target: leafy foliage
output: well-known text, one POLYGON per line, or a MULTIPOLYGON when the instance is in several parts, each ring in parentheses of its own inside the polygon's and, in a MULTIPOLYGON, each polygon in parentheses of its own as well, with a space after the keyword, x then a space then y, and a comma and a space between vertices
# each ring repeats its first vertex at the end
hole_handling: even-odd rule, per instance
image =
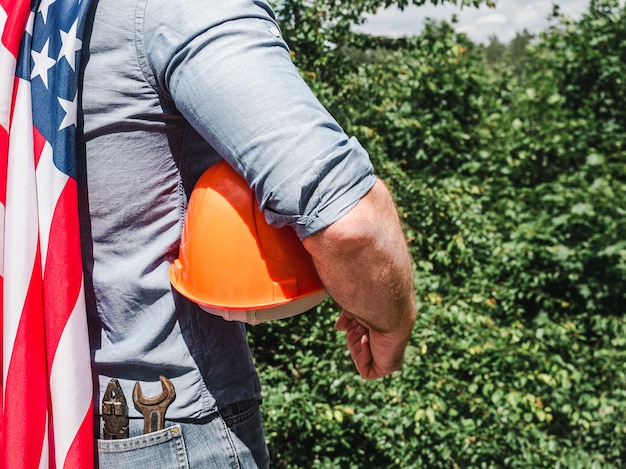
POLYGON ((464 468, 534 467, 601 468, 624 467, 626 461, 626 291, 626 128, 626 10, 615 0, 592 0, 586 14, 576 22, 555 11, 552 26, 537 38, 519 36, 497 60, 486 60, 486 47, 475 45, 447 24, 429 23, 420 37, 393 40, 352 34, 349 27, 359 22, 363 12, 386 6, 384 2, 335 2, 314 0, 303 3, 284 2, 279 10, 304 77, 349 133, 356 135, 369 150, 378 173, 393 190, 413 257, 420 315, 401 371, 381 381, 365 382, 356 376, 341 335, 332 330, 338 308, 330 300, 313 312, 292 319, 250 328, 250 341, 264 387, 265 425, 274 467, 375 468, 395 467, 464 468))

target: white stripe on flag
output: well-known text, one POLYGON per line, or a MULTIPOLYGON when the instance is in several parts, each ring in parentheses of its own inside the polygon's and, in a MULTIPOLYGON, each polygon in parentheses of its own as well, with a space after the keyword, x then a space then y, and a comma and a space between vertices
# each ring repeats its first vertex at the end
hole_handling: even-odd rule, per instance
POLYGON ((81 281, 81 287, 76 305, 64 329, 55 355, 50 377, 50 387, 52 394, 52 415, 57 416, 54 424, 54 429, 56 456, 56 468, 64 467, 64 460, 85 416, 90 409, 92 397, 92 386, 90 362, 83 359, 90 356, 89 344, 86 335, 82 332, 87 329, 84 295, 84 286, 81 281), (58 416, 62 416, 62 420, 58 416))
MULTIPOLYGON (((4 244, 4 225, 5 209, 4 205, 0 202, 0 277, 4 277, 4 248, 3 250, 4 244)), ((0 305, 0 312, 2 309, 2 305, 0 305)), ((0 320, 2 320, 1 316, 0 320)))
MULTIPOLYGON (((5 242, 4 265, 5 271, 12 273, 4 278, 4 316, 3 345, 4 351, 3 382, 6 382, 6 376, 23 307, 32 274, 38 239, 38 228, 37 217, 32 216, 37 210, 36 192, 32 190, 36 185, 33 155, 33 130, 30 105, 16 106, 10 131, 12 136, 9 143, 9 153, 5 218, 5 242)), ((17 96, 17 103, 21 100, 30 104, 31 97, 30 83, 20 79, 17 96)))
POLYGON ((36 173, 38 196, 38 203, 40 230, 40 237, 42 261, 42 265, 45 266, 50 234, 50 229, 54 212, 62 191, 69 178, 69 177, 57 169, 53 160, 53 150, 51 145, 46 140, 41 156, 37 165, 36 173))
MULTIPOLYGON (((0 124, 4 129, 8 129, 11 102, 13 85, 15 74, 16 59, 0 40, 0 64, 3 64, 0 68, 0 124)), ((7 18, 7 15, 3 8, 0 8, 0 32, 4 30, 7 18)))

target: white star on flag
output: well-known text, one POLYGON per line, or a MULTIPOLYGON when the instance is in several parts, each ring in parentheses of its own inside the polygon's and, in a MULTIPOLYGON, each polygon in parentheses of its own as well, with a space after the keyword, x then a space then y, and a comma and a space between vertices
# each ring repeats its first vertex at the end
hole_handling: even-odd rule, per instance
POLYGON ((43 19, 44 24, 46 23, 48 14, 48 11, 49 7, 57 0, 41 0, 40 6, 39 7, 39 11, 41 12, 43 19))
POLYGON ((76 126, 77 120, 77 98, 78 94, 77 92, 72 102, 59 97, 57 98, 59 103, 65 112, 66 113, 60 125, 58 130, 61 130, 72 125, 76 126))
POLYGON ((82 41, 77 38, 77 21, 75 21, 69 31, 67 32, 60 30, 62 45, 57 60, 61 60, 61 57, 65 57, 71 68, 75 71, 76 53, 82 49, 82 41))
POLYGON ((40 76, 47 90, 48 88, 48 70, 53 67, 56 63, 56 61, 48 56, 49 44, 49 40, 47 40, 40 52, 32 51, 32 56, 34 64, 31 74, 31 81, 38 76, 40 76))

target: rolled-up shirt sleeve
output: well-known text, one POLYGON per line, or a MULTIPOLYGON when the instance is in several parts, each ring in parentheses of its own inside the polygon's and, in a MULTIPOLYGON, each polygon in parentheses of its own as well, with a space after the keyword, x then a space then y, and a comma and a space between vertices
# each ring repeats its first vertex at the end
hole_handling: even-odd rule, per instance
POLYGON ((294 66, 271 9, 265 2, 251 0, 219 1, 188 0, 173 2, 169 0, 149 0, 145 12, 143 30, 147 60, 157 88, 224 159, 228 161, 247 181, 254 192, 268 222, 276 226, 293 226, 300 239, 321 230, 340 218, 367 193, 375 181, 369 156, 356 139, 348 136, 312 93, 294 66))

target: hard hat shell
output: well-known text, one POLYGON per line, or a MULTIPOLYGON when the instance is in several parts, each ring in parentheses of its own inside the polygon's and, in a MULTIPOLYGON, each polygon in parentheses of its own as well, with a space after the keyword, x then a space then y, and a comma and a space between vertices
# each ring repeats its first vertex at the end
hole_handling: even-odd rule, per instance
POLYGON ((255 197, 245 180, 224 161, 220 161, 205 171, 193 189, 188 205, 178 257, 169 268, 170 281, 175 289, 210 313, 220 315, 226 319, 254 323, 293 316, 313 308, 327 296, 318 277, 309 254, 304 248, 293 230, 289 227, 277 228, 268 224, 259 208, 255 197))

